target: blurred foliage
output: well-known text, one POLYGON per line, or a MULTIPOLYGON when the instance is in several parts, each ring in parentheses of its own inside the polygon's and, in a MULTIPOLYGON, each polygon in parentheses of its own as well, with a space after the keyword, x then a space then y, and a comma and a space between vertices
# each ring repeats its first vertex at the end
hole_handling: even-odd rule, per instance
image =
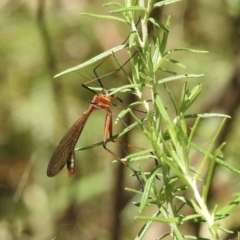
MULTIPOLYGON (((71 74, 53 80, 53 75, 66 69, 79 64, 103 51, 122 43, 128 35, 129 30, 119 23, 79 16, 80 11, 103 14, 109 10, 102 7, 104 1, 65 0, 57 1, 19 1, 7 0, 0 3, 1 18, 0 25, 0 125, 1 129, 0 140, 0 239, 76 239, 107 239, 111 239, 111 226, 113 219, 114 206, 113 202, 115 197, 113 190, 115 185, 116 165, 111 163, 112 157, 100 147, 86 151, 76 152, 77 163, 77 173, 69 179, 65 168, 55 179, 47 178, 46 173, 47 164, 56 145, 66 131, 87 108, 92 98, 92 94, 81 87, 82 82, 87 81, 77 74, 71 74)), ((204 73, 207 77, 193 81, 203 81, 203 91, 201 101, 192 112, 199 112, 205 109, 226 113, 224 101, 219 105, 213 105, 228 85, 237 67, 235 61, 239 57, 240 5, 238 0, 213 1, 203 0, 191 0, 163 7, 161 11, 155 13, 163 23, 171 14, 171 31, 167 48, 186 47, 210 51, 208 55, 177 54, 178 58, 188 67, 189 72, 204 73)), ((215 180, 211 190, 211 197, 223 203, 230 201, 229 196, 239 190, 239 179, 237 175, 219 168, 215 173, 215 180)), ((239 125, 239 109, 235 108, 231 129, 223 136, 227 143, 224 153, 226 159, 237 168, 240 155, 238 147, 240 134, 239 125)), ((83 146, 102 140, 104 116, 101 112, 95 112, 90 118, 77 146, 83 146)), ((129 200, 121 212, 121 231, 118 239, 133 239, 141 227, 141 223, 131 218, 138 213, 129 200)), ((122 73, 116 73, 103 81, 108 88, 116 84, 120 85, 124 81, 122 73)), ((116 69, 114 62, 110 59, 99 68, 100 75, 116 69)), ((228 228, 240 228, 238 213, 234 212, 231 222, 227 222, 228 228)), ((135 130, 132 140, 135 145, 145 146, 145 142, 135 130)), ((205 139, 217 123, 213 120, 202 126, 206 133, 205 139)), ((89 79, 92 75, 92 66, 79 73, 89 79)), ((126 178, 123 187, 135 184, 135 178, 126 178)), ((164 231, 164 229, 155 228, 146 239, 154 239, 154 231, 164 231)), ((128 59, 123 50, 118 56, 123 62, 128 59)), ((169 85, 173 91, 178 92, 178 87, 173 83, 169 85)), ((122 127, 120 122, 114 128, 115 133, 122 127)), ((128 199, 133 200, 138 196, 130 196, 126 192, 128 199)))

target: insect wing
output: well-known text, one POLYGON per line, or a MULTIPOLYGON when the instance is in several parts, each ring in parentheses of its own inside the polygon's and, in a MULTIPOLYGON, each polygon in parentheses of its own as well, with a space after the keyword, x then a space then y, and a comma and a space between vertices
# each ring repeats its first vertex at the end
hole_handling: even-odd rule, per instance
POLYGON ((68 161, 72 158, 72 154, 77 141, 83 129, 89 114, 84 114, 69 130, 60 142, 53 154, 48 165, 47 172, 47 176, 52 177, 59 173, 67 162, 68 161))

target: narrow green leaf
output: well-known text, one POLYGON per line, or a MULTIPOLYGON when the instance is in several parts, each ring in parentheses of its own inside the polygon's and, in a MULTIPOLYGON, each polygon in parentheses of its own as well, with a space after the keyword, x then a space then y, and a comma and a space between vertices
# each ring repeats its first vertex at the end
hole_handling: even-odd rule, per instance
POLYGON ((185 119, 190 118, 199 118, 197 117, 202 118, 232 118, 228 115, 215 113, 202 113, 198 114, 199 113, 195 114, 191 114, 185 115, 184 116, 185 119))
POLYGON ((107 7, 114 6, 120 8, 124 7, 122 4, 114 2, 110 2, 102 5, 105 7, 107 7))
POLYGON ((141 204, 139 210, 141 213, 147 204, 149 199, 149 198, 152 187, 152 185, 156 178, 156 176, 161 166, 159 165, 157 165, 157 167, 156 165, 150 175, 149 179, 148 179, 146 184, 144 188, 144 192, 142 198, 141 204))
POLYGON ((203 200, 206 202, 207 202, 208 195, 210 187, 212 183, 213 172, 214 170, 215 163, 217 158, 221 152, 223 148, 226 144, 224 143, 222 143, 214 152, 212 160, 210 163, 208 167, 208 173, 206 177, 205 184, 203 188, 202 195, 203 200))
MULTIPOLYGON (((189 90, 185 89, 184 92, 182 93, 183 95, 181 101, 180 110, 178 111, 183 112, 184 112, 189 109, 189 108, 195 101, 201 92, 202 88, 202 84, 198 84, 198 85, 194 87, 190 93, 189 94, 189 90)), ((187 87, 187 84, 185 84, 185 88, 187 87)))
POLYGON ((177 61, 173 59, 168 59, 166 60, 182 68, 186 68, 185 65, 184 65, 178 61, 177 61))
POLYGON ((183 113, 185 111, 193 104, 200 94, 202 90, 202 84, 198 84, 198 85, 194 87, 188 95, 188 97, 185 107, 185 109, 183 109, 183 113))
POLYGON ((167 27, 163 24, 155 19, 151 18, 149 18, 148 21, 152 22, 155 26, 159 28, 168 33, 169 33, 169 28, 167 27))
MULTIPOLYGON (((135 240, 139 240, 143 239, 143 238, 145 235, 147 231, 150 227, 152 223, 152 221, 150 220, 146 222, 141 229, 138 234, 136 238, 135 239, 135 240)), ((161 212, 159 209, 157 212, 152 215, 152 217, 157 217, 161 212)))
POLYGON ((162 102, 159 95, 157 93, 155 97, 156 99, 156 104, 160 113, 166 122, 168 126, 169 127, 173 128, 175 127, 168 114, 165 108, 165 107, 162 102))
MULTIPOLYGON (((223 118, 221 121, 221 122, 216 131, 212 137, 206 152, 201 162, 199 167, 198 168, 198 172, 195 174, 194 179, 197 181, 202 174, 202 173, 206 168, 208 164, 209 155, 211 154, 213 148, 218 136, 220 133, 221 129, 222 129, 225 122, 226 122, 226 118, 223 118)), ((209 179, 212 175, 213 173, 213 167, 215 166, 211 166, 212 164, 215 165, 216 159, 217 158, 213 155, 212 155, 213 157, 211 158, 210 167, 209 167, 211 171, 208 171, 208 177, 209 179)))
POLYGON ((171 75, 175 75, 176 77, 177 73, 178 72, 171 71, 171 70, 160 67, 157 69, 160 70, 171 75))
POLYGON ((183 87, 182 90, 180 101, 180 106, 178 111, 177 114, 178 115, 181 113, 179 112, 184 112, 185 107, 186 103, 187 93, 187 82, 185 82, 183 87))
POLYGON ((160 84, 168 82, 177 80, 181 79, 190 78, 197 78, 205 76, 202 74, 183 74, 185 75, 181 75, 173 76, 169 77, 158 80, 157 83, 160 84))
POLYGON ((120 50, 125 48, 127 46, 125 45, 121 45, 116 47, 115 47, 100 54, 81 64, 74 67, 68 69, 54 76, 54 78, 56 78, 69 73, 79 70, 96 62, 110 55, 114 52, 116 52, 120 50))
POLYGON ((160 50, 160 38, 157 36, 153 36, 154 47, 155 49, 154 53, 152 57, 152 62, 154 66, 158 64, 158 63, 161 59, 162 57, 160 50))
POLYGON ((209 238, 197 237, 199 236, 195 237, 197 236, 185 235, 183 235, 184 239, 184 240, 188 239, 193 240, 211 240, 209 238))
POLYGON ((180 51, 188 51, 196 53, 208 53, 208 51, 197 50, 193 49, 185 48, 179 48, 175 49, 172 49, 166 52, 169 53, 180 51))
MULTIPOLYGON (((191 128, 190 134, 188 140, 188 148, 189 150, 192 142, 193 142, 193 138, 198 126, 199 122, 200 122, 200 118, 198 117, 197 117, 195 122, 194 123, 194 124, 191 128)), ((185 119, 185 116, 184 117, 185 119)))
MULTIPOLYGON (((120 87, 115 89, 111 89, 111 91, 109 95, 115 95, 116 93, 123 92, 132 92, 132 89, 140 87, 139 86, 139 84, 130 84, 128 85, 124 85, 120 87)), ((102 79, 102 76, 101 77, 102 79)))
POLYGON ((139 151, 135 153, 129 155, 125 158, 127 162, 128 161, 130 160, 132 161, 136 161, 144 159, 153 158, 155 158, 155 156, 151 154, 154 151, 151 149, 145 149, 140 151, 139 151))
POLYGON ((173 104, 175 111, 176 115, 178 115, 177 106, 176 102, 171 92, 165 83, 163 85, 164 87, 167 91, 173 104))
MULTIPOLYGON (((169 33, 170 32, 164 31, 163 34, 163 36, 161 44, 161 54, 163 55, 166 49, 168 39, 169 33)), ((170 28, 170 24, 171 18, 169 15, 166 22, 166 26, 168 30, 170 28)))
POLYGON ((155 73, 160 67, 162 63, 164 63, 170 54, 171 53, 167 53, 163 55, 156 64, 154 64, 153 72, 155 73))
POLYGON ((154 8, 160 7, 164 5, 168 5, 176 2, 185 1, 183 0, 166 0, 164 1, 159 2, 155 4, 154 3, 154 8))
POLYGON ((234 232, 223 227, 224 226, 219 226, 219 230, 220 230, 228 234, 233 234, 234 232))
MULTIPOLYGON (((216 160, 217 163, 225 167, 233 172, 240 174, 240 170, 237 169, 230 165, 226 163, 227 162, 222 160, 218 157, 216 160)), ((192 147, 200 153, 202 153, 204 156, 206 153, 207 152, 192 142, 191 145, 192 147)), ((211 154, 209 154, 208 157, 212 160, 214 156, 211 154)))
POLYGON ((146 8, 138 6, 133 6, 129 7, 125 7, 115 10, 110 11, 110 13, 118 13, 130 11, 146 11, 146 8))
MULTIPOLYGON (((126 186, 125 190, 129 192, 131 192, 135 194, 142 194, 142 191, 136 190, 137 189, 127 188, 126 186)), ((140 206, 140 203, 138 203, 138 206, 140 206)))
POLYGON ((127 23, 127 21, 121 18, 115 17, 116 16, 104 15, 95 14, 85 13, 80 13, 80 15, 82 15, 96 18, 101 19, 106 19, 118 21, 122 22, 127 23))
POLYGON ((237 196, 234 200, 224 207, 218 211, 216 215, 226 215, 230 214, 233 210, 237 206, 240 204, 240 194, 237 194, 237 196))
POLYGON ((181 217, 169 218, 171 217, 167 218, 154 217, 144 216, 136 216, 135 218, 140 220, 144 220, 158 222, 171 224, 172 223, 176 223, 181 224, 182 217, 181 219, 181 217))

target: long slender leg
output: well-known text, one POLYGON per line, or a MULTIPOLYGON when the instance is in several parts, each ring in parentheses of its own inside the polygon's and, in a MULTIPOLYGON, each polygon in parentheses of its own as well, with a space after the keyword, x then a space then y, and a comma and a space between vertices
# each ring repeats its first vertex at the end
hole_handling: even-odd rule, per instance
POLYGON ((130 169, 134 174, 137 178, 140 184, 142 192, 143 190, 144 192, 144 187, 142 182, 139 176, 139 172, 133 168, 127 163, 121 160, 121 158, 119 157, 106 146, 106 141, 108 134, 111 138, 112 136, 112 113, 109 108, 106 115, 105 123, 104 134, 103 146, 106 151, 107 151, 116 158, 117 162, 118 161, 130 169))
MULTIPOLYGON (((134 52, 131 57, 122 65, 117 69, 101 76, 99 77, 96 70, 103 62, 107 60, 108 57, 105 59, 99 64, 95 67, 93 71, 95 76, 97 77, 95 78, 90 80, 82 84, 82 86, 88 89, 96 94, 96 92, 94 90, 90 89, 85 85, 87 85, 95 81, 98 81, 100 85, 103 89, 105 89, 100 79, 101 78, 108 76, 112 74, 121 70, 134 56, 137 52, 136 50, 135 54, 134 52)), ((110 54, 109 58, 111 56, 110 54)))

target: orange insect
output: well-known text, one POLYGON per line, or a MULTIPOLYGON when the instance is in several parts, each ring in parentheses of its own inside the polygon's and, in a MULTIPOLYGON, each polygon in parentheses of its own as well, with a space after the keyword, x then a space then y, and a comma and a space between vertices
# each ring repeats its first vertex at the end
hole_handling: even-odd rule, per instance
POLYGON ((75 161, 74 148, 87 120, 91 113, 95 110, 104 110, 106 113, 105 127, 104 132, 104 136, 103 140, 105 149, 111 152, 110 150, 106 148, 106 141, 108 134, 112 137, 112 114, 109 108, 111 104, 111 98, 115 96, 102 95, 102 94, 98 95, 96 94, 93 98, 87 111, 85 111, 81 117, 77 121, 68 131, 65 136, 64 136, 55 150, 50 160, 47 171, 47 176, 52 177, 59 173, 66 163, 67 163, 68 172, 70 177, 75 171, 74 163, 75 161))
MULTIPOLYGON (((83 113, 83 114, 76 122, 68 131, 62 139, 53 154, 48 165, 47 172, 47 176, 52 177, 59 173, 66 163, 67 164, 68 172, 69 176, 73 175, 75 171, 75 161, 74 148, 83 129, 91 113, 95 110, 102 110, 106 112, 105 126, 104 128, 103 145, 104 149, 114 156, 117 160, 126 166, 134 172, 143 190, 143 186, 137 171, 125 162, 120 158, 106 146, 108 135, 111 139, 112 135, 112 113, 110 109, 111 104, 111 100, 114 98, 120 100, 117 96, 113 95, 109 95, 107 91, 103 86, 96 72, 96 68, 95 67, 94 72, 97 77, 95 80, 97 79, 103 90, 103 94, 96 93, 95 91, 89 88, 85 84, 94 81, 92 80, 82 85, 84 87, 95 93, 95 95, 90 103, 88 110, 83 113)), ((124 145, 128 145, 128 144, 117 141, 113 141, 124 145)), ((129 145, 131 147, 135 147, 130 145, 129 145)))

